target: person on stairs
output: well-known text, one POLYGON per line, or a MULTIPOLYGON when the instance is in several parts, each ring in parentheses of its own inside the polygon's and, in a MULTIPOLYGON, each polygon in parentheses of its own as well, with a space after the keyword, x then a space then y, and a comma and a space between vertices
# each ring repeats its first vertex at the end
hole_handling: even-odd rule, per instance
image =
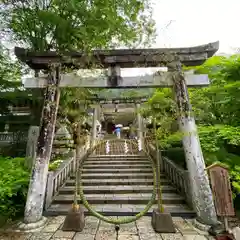
POLYGON ((115 131, 118 139, 122 138, 121 137, 121 128, 120 127, 116 127, 115 131))

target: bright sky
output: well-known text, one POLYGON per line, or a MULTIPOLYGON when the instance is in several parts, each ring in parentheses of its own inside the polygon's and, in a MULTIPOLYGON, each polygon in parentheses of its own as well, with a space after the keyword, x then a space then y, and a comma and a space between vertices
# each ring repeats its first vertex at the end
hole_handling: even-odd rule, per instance
POLYGON ((232 48, 240 48, 240 42, 239 19, 240 4, 240 0, 161 0, 155 0, 154 17, 157 24, 157 31, 158 35, 157 40, 156 47, 185 47, 203 44, 219 40, 220 42, 220 47, 219 52, 231 53, 232 48), (165 27, 169 24, 169 27, 165 27))

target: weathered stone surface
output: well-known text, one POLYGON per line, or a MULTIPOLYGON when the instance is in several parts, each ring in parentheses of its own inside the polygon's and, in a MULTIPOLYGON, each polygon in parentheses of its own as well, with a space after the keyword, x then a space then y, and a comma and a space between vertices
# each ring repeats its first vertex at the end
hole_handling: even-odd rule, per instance
POLYGON ((184 235, 183 238, 185 240, 206 240, 208 239, 204 236, 200 235, 184 235))
POLYGON ((95 239, 95 235, 87 234, 78 233, 74 236, 73 240, 94 240, 95 239))
POLYGON ((200 235, 208 236, 209 234, 208 230, 210 229, 207 227, 207 225, 202 225, 202 223, 199 229, 199 225, 196 225, 195 222, 196 222, 195 219, 185 219, 185 220, 188 224, 193 226, 194 230, 200 235))
MULTIPOLYGON (((35 223, 41 220, 44 207, 45 196, 46 190, 48 171, 48 165, 50 160, 52 149, 52 143, 54 135, 57 114, 60 96, 60 92, 58 88, 54 84, 54 87, 48 87, 45 91, 45 97, 44 101, 42 114, 42 118, 39 136, 35 163, 33 167, 28 189, 27 200, 25 205, 24 220, 25 223, 35 223)), ((59 67, 49 74, 49 82, 51 85, 54 80, 57 84, 59 77, 59 67)))
POLYGON ((29 240, 48 240, 52 237, 52 233, 34 233, 30 238, 29 240))
POLYGON ((147 49, 132 49, 96 50, 91 53, 89 57, 84 56, 84 52, 73 52, 68 54, 65 58, 61 56, 56 52, 46 53, 48 52, 32 52, 28 49, 20 48, 15 46, 15 54, 18 59, 28 64, 31 68, 36 69, 48 69, 49 63, 59 63, 61 58, 62 66, 67 63, 68 68, 70 63, 69 60, 74 55, 74 62, 72 59, 71 63, 74 67, 83 68, 89 68, 89 62, 93 62, 97 65, 107 67, 114 63, 126 68, 137 66, 150 67, 159 66, 160 63, 164 63, 173 61, 176 55, 180 58, 181 62, 186 66, 196 66, 200 65, 217 51, 219 47, 219 42, 214 42, 198 46, 187 48, 169 48, 147 49), (76 62, 76 55, 78 60, 76 62))
POLYGON ((183 236, 179 233, 175 233, 177 234, 161 234, 162 239, 165 240, 184 240, 183 236))
POLYGON ((59 223, 57 224, 50 224, 43 228, 42 231, 43 232, 47 232, 52 233, 58 230, 61 224, 59 223))
POLYGON ((116 233, 109 231, 98 231, 95 237, 95 240, 116 240, 116 233))
POLYGON ((128 235, 120 235, 118 236, 118 240, 139 240, 139 236, 137 235, 130 234, 128 235))
POLYGON ((31 169, 35 161, 36 155, 36 150, 37 144, 39 133, 39 126, 30 126, 28 133, 28 137, 26 150, 25 165, 29 168, 27 169, 31 169))
POLYGON ((155 231, 159 233, 174 233, 176 232, 172 218, 170 214, 171 213, 160 213, 158 209, 154 209, 153 211, 152 218, 152 226, 155 231))
POLYGON ((139 239, 142 240, 163 240, 161 236, 161 234, 155 233, 152 233, 148 234, 139 234, 139 239))
POLYGON ((178 229, 183 235, 185 234, 189 234, 193 235, 198 234, 196 230, 192 224, 189 223, 191 222, 188 222, 182 218, 178 218, 180 219, 175 219, 174 222, 175 225, 178 229))
MULTIPOLYGON (((104 215, 122 215, 130 213, 134 215, 142 211, 145 207, 151 196, 153 185, 151 164, 147 156, 143 155, 135 156, 123 156, 119 157, 105 156, 98 156, 94 155, 87 158, 84 163, 82 176, 83 190, 86 198, 96 211, 104 215)), ((195 215, 194 211, 188 208, 185 203, 184 197, 180 196, 164 174, 161 174, 162 193, 164 204, 164 208, 167 212, 183 214, 195 215)), ((59 194, 55 197, 50 206, 46 211, 50 214, 67 214, 72 204, 75 186, 74 175, 60 188, 59 194)), ((154 208, 158 207, 155 203, 153 207, 154 208)), ((152 213, 152 207, 148 212, 152 213)), ((89 211, 85 208, 86 213, 89 211)))
MULTIPOLYGON (((204 223, 210 225, 217 225, 217 217, 215 209, 211 190, 208 177, 205 168, 205 163, 200 144, 199 138, 197 133, 197 129, 194 117, 192 115, 192 108, 189 99, 189 95, 186 84, 184 75, 180 75, 173 78, 174 85, 173 88, 175 95, 176 102, 178 109, 178 123, 180 131, 184 134, 182 139, 187 167, 189 174, 189 192, 187 193, 191 198, 193 205, 199 219, 204 223)), ((172 67, 171 71, 181 71, 181 64, 179 63, 172 67)))
POLYGON ((49 218, 49 224, 55 224, 60 223, 61 225, 64 221, 66 216, 55 216, 57 217, 53 217, 49 218))
POLYGON ((29 240, 31 238, 32 234, 30 233, 25 233, 15 232, 13 233, 0 233, 0 240, 11 240, 9 239, 14 240, 29 240))
POLYGON ((55 238, 55 237, 51 239, 58 240, 69 240, 69 238, 63 238, 61 237, 57 238, 59 237, 55 238))
MULTIPOLYGON (((135 88, 138 87, 171 87, 172 85, 171 76, 171 72, 159 72, 161 73, 152 74, 129 76, 123 76, 121 79, 122 81, 118 83, 118 86, 135 88)), ((100 78, 94 75, 90 76, 82 76, 84 75, 79 76, 75 73, 65 73, 67 74, 62 74, 62 78, 60 83, 60 87, 64 87, 68 86, 73 87, 80 87, 93 88, 91 87, 104 88, 109 87, 108 76, 104 76, 100 78)), ((209 81, 208 76, 205 74, 193 75, 195 74, 185 74, 187 85, 191 87, 200 86, 209 86, 209 81)), ((47 82, 45 77, 35 77, 31 78, 27 78, 23 85, 27 88, 43 88, 47 86, 47 82)))
POLYGON ((57 230, 53 236, 53 238, 65 238, 72 239, 75 234, 75 232, 65 232, 61 230, 58 230, 58 232, 57 230))
POLYGON ((192 224, 195 228, 201 230, 199 231, 203 231, 208 232, 210 230, 211 226, 204 224, 198 221, 196 220, 198 219, 194 219, 192 220, 185 220, 188 222, 192 224))
MULTIPOLYGON (((58 240, 116 240, 117 235, 116 234, 115 225, 100 221, 96 218, 92 216, 85 217, 86 223, 85 227, 83 231, 79 233, 73 232, 65 232, 61 231, 58 227, 64 219, 64 216, 54 217, 48 218, 47 226, 39 232, 35 233, 12 232, 8 233, 0 232, 0 240, 51 240, 49 239, 58 240), (55 233, 55 229, 58 229, 55 233)), ((142 217, 142 218, 133 223, 120 225, 118 240, 214 240, 214 238, 210 236, 205 235, 206 232, 200 232, 192 226, 191 221, 187 221, 182 218, 178 217, 174 217, 173 220, 174 224, 178 225, 182 231, 173 234, 161 233, 163 234, 155 233, 151 225, 151 217, 142 217), (191 232, 193 228, 195 231, 191 232), (182 230, 183 228, 185 232, 182 230)))
POLYGON ((122 235, 133 234, 137 234, 138 232, 136 225, 136 223, 135 222, 131 222, 133 223, 125 224, 120 225, 119 234, 122 235))
POLYGON ((106 223, 108 222, 101 221, 99 227, 98 232, 102 232, 114 234, 115 232, 115 226, 112 224, 106 223))
POLYGON ((42 216, 40 220, 32 223, 19 222, 16 226, 19 230, 27 232, 38 232, 39 230, 43 230, 41 229, 46 226, 47 222, 47 218, 42 216))
POLYGON ((140 218, 140 219, 136 221, 136 226, 140 235, 146 235, 150 234, 152 235, 154 234, 155 236, 155 232, 152 227, 151 222, 151 217, 144 217, 140 218))

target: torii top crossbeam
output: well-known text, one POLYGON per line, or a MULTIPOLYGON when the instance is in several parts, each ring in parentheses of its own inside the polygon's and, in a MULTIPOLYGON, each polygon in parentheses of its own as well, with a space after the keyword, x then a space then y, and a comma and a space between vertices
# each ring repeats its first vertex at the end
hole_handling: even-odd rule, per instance
POLYGON ((26 63, 33 69, 37 70, 44 69, 48 69, 50 63, 60 63, 62 66, 78 68, 91 68, 95 64, 104 68, 107 68, 112 65, 117 65, 122 68, 145 67, 156 67, 162 64, 163 66, 166 62, 166 55, 177 54, 181 63, 187 66, 195 66, 200 65, 210 57, 213 56, 219 47, 219 42, 215 42, 188 48, 169 48, 147 49, 128 49, 106 50, 93 50, 88 56, 82 52, 65 52, 60 54, 54 51, 42 52, 33 52, 33 51, 17 47, 15 49, 15 54, 19 60, 26 63))
POLYGON ((87 98, 87 101, 91 103, 106 104, 120 104, 124 103, 128 104, 135 103, 142 103, 147 102, 147 100, 151 97, 149 96, 136 97, 132 96, 134 97, 123 97, 111 98, 95 97, 87 98))

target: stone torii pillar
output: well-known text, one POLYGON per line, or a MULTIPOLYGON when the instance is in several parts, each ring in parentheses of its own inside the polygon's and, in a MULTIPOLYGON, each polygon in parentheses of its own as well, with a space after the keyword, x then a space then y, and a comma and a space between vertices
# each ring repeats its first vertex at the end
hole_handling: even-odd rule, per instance
POLYGON ((94 106, 93 116, 92 127, 92 132, 91 147, 93 147, 95 145, 97 137, 97 122, 98 114, 98 110, 97 106, 94 106))
POLYGON ((140 141, 142 147, 143 149, 143 122, 142 117, 139 111, 140 111, 140 103, 138 103, 136 104, 137 118, 137 126, 138 126, 137 130, 137 134, 138 138, 140 141))
POLYGON ((190 192, 194 209, 197 214, 197 220, 201 223, 206 224, 212 226, 217 226, 218 224, 212 193, 209 182, 208 176, 205 170, 206 166, 201 148, 199 137, 197 131, 197 127, 193 116, 191 104, 190 104, 188 91, 186 83, 180 62, 177 61, 168 66, 169 71, 173 71, 173 92, 174 92, 178 110, 178 122, 179 128, 183 136, 182 140, 185 154, 185 158, 189 174, 190 192))

